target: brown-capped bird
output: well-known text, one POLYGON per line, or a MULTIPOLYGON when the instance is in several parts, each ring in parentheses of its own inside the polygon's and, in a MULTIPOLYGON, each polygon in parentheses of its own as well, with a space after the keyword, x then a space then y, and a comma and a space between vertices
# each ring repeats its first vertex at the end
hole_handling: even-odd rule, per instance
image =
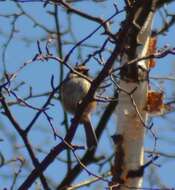
MULTIPOLYGON (((63 106, 65 110, 66 111, 74 115, 76 114, 78 104, 80 103, 87 94, 89 89, 90 89, 91 84, 87 79, 83 78, 77 74, 72 72, 70 72, 67 76, 65 80, 63 82, 61 86, 61 101, 63 106)), ((95 109, 96 105, 96 101, 91 101, 86 107, 84 111, 80 120, 80 122, 84 125, 85 129, 87 146, 89 149, 94 147, 97 146, 97 138, 93 127, 90 120, 91 116, 91 112, 95 109)), ((75 70, 82 74, 86 76, 88 76, 88 70, 89 70, 86 66, 82 65, 80 65, 75 67, 75 70)))

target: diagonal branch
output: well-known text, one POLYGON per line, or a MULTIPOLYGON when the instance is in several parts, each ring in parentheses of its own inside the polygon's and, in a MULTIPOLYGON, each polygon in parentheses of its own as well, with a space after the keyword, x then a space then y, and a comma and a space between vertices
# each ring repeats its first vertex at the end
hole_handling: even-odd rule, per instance
MULTIPOLYGON (((10 121, 13 125, 20 136, 22 138, 25 145, 27 149, 32 160, 33 164, 36 168, 39 166, 39 162, 35 156, 35 155, 33 151, 29 141, 28 140, 28 139, 24 130, 23 131, 20 125, 13 116, 6 103, 5 99, 0 91, 0 101, 2 105, 5 112, 5 114, 10 121)), ((39 174, 39 176, 44 189, 47 190, 49 190, 50 189, 48 185, 45 177, 42 173, 41 171, 39 174)))

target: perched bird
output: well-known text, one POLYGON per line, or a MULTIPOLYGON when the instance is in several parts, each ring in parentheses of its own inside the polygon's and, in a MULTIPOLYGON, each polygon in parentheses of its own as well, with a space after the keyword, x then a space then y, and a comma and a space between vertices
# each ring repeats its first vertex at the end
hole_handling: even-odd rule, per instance
MULTIPOLYGON (((69 72, 67 76, 63 82, 61 86, 61 101, 63 106, 65 110, 66 111, 74 115, 75 115, 78 106, 82 101, 85 96, 86 96, 90 88, 91 84, 88 80, 77 74, 73 72, 69 72)), ((90 102, 89 102, 81 116, 80 122, 84 125, 85 128, 86 138, 87 147, 90 149, 96 146, 97 146, 97 138, 93 127, 90 120, 91 116, 91 112, 95 109, 96 105, 96 101, 92 101, 90 102)), ((80 65, 75 67, 75 70, 80 73, 86 76, 90 79, 88 75, 88 70, 89 70, 86 66, 82 65, 80 65)))

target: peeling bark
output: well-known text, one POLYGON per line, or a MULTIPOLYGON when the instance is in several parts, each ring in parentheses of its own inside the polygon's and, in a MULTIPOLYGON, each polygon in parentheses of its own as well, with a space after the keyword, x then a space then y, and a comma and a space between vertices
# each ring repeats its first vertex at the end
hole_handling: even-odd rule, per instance
POLYGON ((146 56, 153 18, 156 7, 157 0, 153 1, 141 1, 135 4, 136 7, 133 6, 128 12, 128 20, 131 19, 133 24, 133 28, 130 28, 129 36, 126 40, 125 48, 123 52, 122 59, 122 64, 125 64, 124 68, 120 71, 121 79, 119 83, 120 92, 119 93, 119 102, 116 113, 117 117, 117 130, 116 151, 114 165, 112 168, 112 172, 113 176, 111 186, 113 190, 133 188, 141 188, 142 184, 144 171, 141 169, 144 164, 144 138, 145 128, 147 121, 147 114, 145 110, 146 101, 148 90, 148 78, 147 65, 145 60, 135 64, 128 65, 127 63, 133 59, 137 57, 142 57, 146 56))

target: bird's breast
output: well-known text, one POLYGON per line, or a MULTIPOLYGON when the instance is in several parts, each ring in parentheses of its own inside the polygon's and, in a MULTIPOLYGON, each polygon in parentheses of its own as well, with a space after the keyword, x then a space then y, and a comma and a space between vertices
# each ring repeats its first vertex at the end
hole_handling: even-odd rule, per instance
POLYGON ((76 112, 77 106, 80 102, 86 95, 87 94, 90 87, 90 82, 83 78, 79 77, 74 78, 70 79, 66 79, 61 88, 61 99, 64 109, 69 112, 73 114, 76 112))

